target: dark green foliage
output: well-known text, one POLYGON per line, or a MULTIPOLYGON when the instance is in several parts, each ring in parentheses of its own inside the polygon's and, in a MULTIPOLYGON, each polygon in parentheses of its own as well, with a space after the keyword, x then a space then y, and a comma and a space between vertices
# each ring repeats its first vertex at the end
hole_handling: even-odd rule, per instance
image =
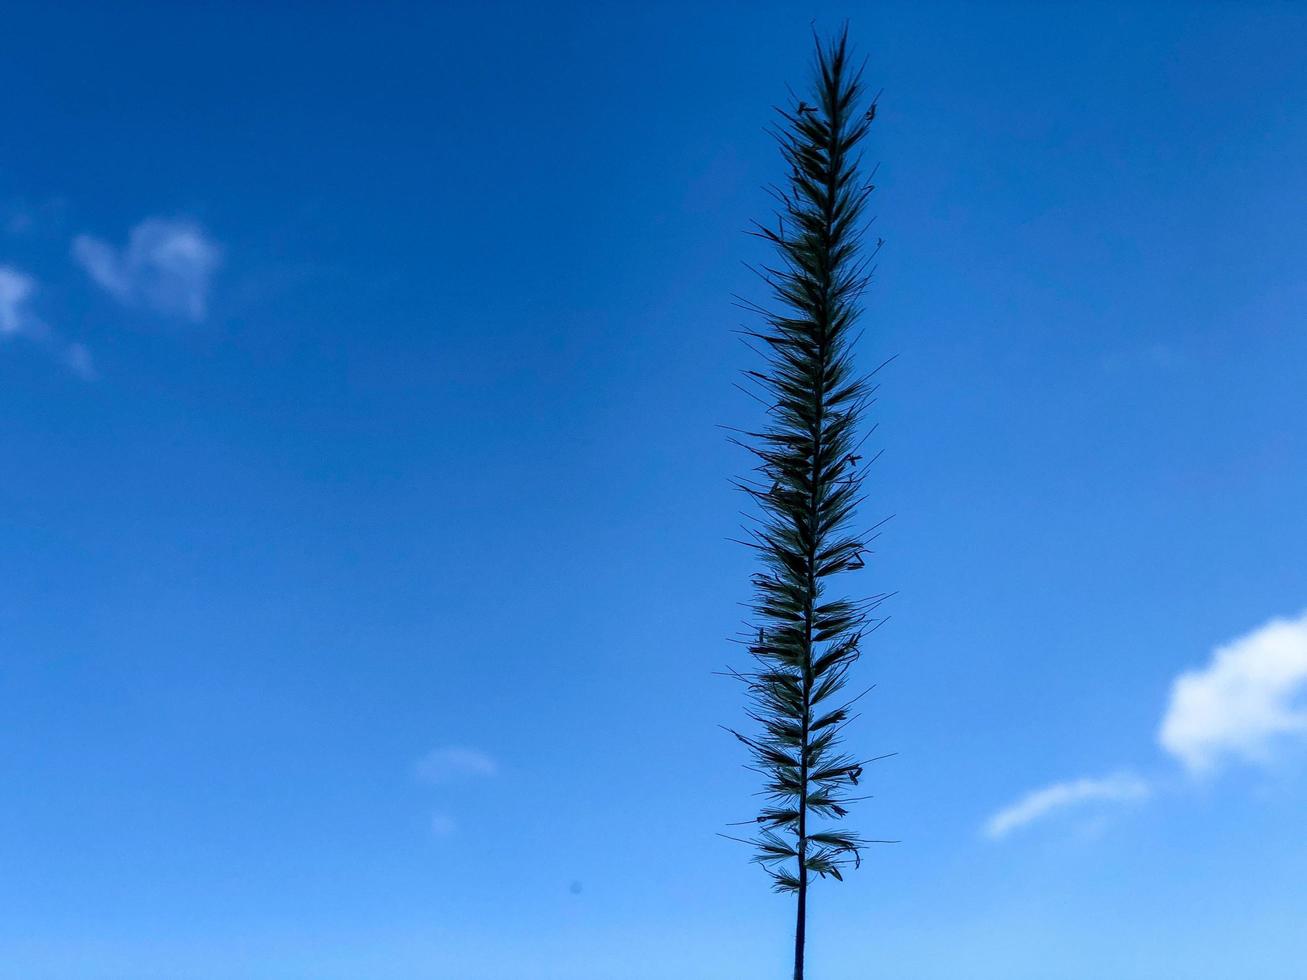
POLYGON ((872 186, 860 178, 857 148, 875 116, 875 105, 861 104, 860 70, 850 69, 846 34, 827 45, 818 44, 813 100, 779 112, 783 122, 776 134, 791 175, 786 189, 774 191, 780 204, 775 227, 760 227, 758 233, 775 246, 780 261, 761 270, 777 305, 772 311, 756 307, 766 326, 748 334, 765 360, 764 369, 746 373, 768 410, 767 426, 741 441, 757 458, 756 477, 739 485, 758 505, 757 523, 747 530, 762 567, 754 576, 753 624, 746 640, 755 669, 734 674, 747 685, 751 717, 760 730, 748 735, 732 732, 749 748, 762 779, 764 803, 751 844, 777 891, 797 893, 796 976, 801 977, 806 890, 811 876, 841 880, 846 868, 859 866, 865 840, 854 833, 813 824, 846 817, 865 764, 840 748, 840 735, 854 716, 844 688, 881 595, 861 601, 826 597, 832 576, 863 567, 869 538, 852 527, 866 469, 860 457, 860 421, 873 392, 867 377, 854 372, 852 350, 859 297, 869 281, 868 256, 862 254, 862 214, 872 186))

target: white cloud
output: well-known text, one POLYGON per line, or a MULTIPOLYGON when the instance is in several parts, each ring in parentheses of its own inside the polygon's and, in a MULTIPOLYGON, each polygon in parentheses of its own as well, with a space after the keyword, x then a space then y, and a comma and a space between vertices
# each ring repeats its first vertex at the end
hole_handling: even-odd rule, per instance
POLYGON ((1307 738, 1307 612, 1296 619, 1277 618, 1215 650, 1207 666, 1181 674, 1173 684, 1170 703, 1158 734, 1159 743, 1195 774, 1209 773, 1230 759, 1265 765, 1272 760, 1275 748, 1288 738, 1307 738))
POLYGON ((1086 778, 1058 783, 1031 792, 993 815, 982 828, 986 837, 996 840, 1055 812, 1092 803, 1120 803, 1142 800, 1152 793, 1149 784, 1139 777, 1129 773, 1117 773, 1101 778, 1086 778))
POLYGON ((425 781, 435 783, 444 782, 461 777, 488 777, 496 775, 500 769, 497 762, 487 754, 475 749, 459 747, 447 747, 436 749, 429 753, 418 762, 416 769, 418 777, 425 781))
POLYGON ((94 378, 96 374, 89 350, 82 343, 65 343, 31 308, 31 300, 38 288, 34 278, 9 266, 0 266, 0 341, 21 337, 33 342, 60 360, 77 375, 88 380, 94 378))
POLYGON ((222 250, 197 223, 183 219, 148 218, 131 229, 126 246, 120 249, 89 235, 79 235, 73 240, 72 255, 96 283, 121 302, 128 305, 143 305, 163 314, 178 315, 199 321, 205 317, 211 280, 222 261, 222 250))
POLYGON ((35 289, 35 280, 11 267, 0 266, 0 336, 8 336, 31 332, 34 328, 39 326, 39 322, 29 311, 28 302, 35 289))
MULTIPOLYGON (((1180 674, 1173 683, 1169 703, 1158 732, 1159 745, 1182 763, 1191 774, 1206 775, 1231 762, 1267 765, 1274 761, 1278 749, 1295 740, 1307 746, 1307 611, 1296 618, 1276 618, 1214 650, 1207 666, 1180 674)), ((998 839, 1056 811, 1091 802, 1125 802, 1147 798, 1153 790, 1149 783, 1126 772, 1099 779, 1082 779, 1054 784, 1030 793, 993 815, 982 828, 988 838, 998 839)))

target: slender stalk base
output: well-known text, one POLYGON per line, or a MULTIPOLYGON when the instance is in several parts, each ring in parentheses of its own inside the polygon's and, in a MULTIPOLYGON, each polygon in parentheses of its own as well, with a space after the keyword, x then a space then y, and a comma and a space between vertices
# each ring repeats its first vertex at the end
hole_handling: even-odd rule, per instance
POLYGON ((797 896, 797 913, 795 937, 795 955, 794 980, 804 980, 804 964, 806 933, 806 913, 807 879, 806 871, 801 869, 800 874, 800 884, 797 896))

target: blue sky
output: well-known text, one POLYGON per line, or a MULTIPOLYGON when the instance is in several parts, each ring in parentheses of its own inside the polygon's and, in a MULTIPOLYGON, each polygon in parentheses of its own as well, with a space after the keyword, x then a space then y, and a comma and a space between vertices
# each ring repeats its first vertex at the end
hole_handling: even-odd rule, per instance
POLYGON ((881 161, 873 210, 886 245, 867 309, 863 364, 899 356, 884 373, 868 520, 892 516, 859 589, 897 592, 860 670, 877 687, 852 741, 880 762, 854 827, 890 839, 852 879, 813 894, 810 973, 828 980, 1298 978, 1306 956, 1307 670, 1307 334, 1304 11, 1292 5, 767 5, 553 7, 18 5, 6 8, 0 92, 0 977, 540 980, 785 977, 792 908, 718 831, 750 814, 754 785, 737 744, 715 726, 741 718, 740 692, 720 677, 748 590, 749 556, 730 542, 742 504, 727 482, 747 464, 715 426, 752 422, 754 406, 731 386, 750 357, 732 332, 761 245, 743 234, 783 170, 763 129, 773 106, 806 79, 809 19, 833 28, 846 15, 882 99, 870 154, 881 161))

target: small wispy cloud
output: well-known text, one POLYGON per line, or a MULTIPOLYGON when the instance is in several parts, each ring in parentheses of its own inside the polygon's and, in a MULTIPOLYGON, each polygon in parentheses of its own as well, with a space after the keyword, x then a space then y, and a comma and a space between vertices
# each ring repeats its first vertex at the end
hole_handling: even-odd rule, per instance
POLYGON ((12 267, 0 265, 0 342, 20 337, 34 343, 62 362, 79 377, 89 380, 97 376, 89 350, 83 344, 66 342, 34 312, 31 305, 38 288, 35 278, 12 267))
MULTIPOLYGON (((495 759, 481 750, 458 746, 447 746, 434 749, 421 758, 415 765, 415 776, 423 782, 442 785, 468 779, 495 777, 501 769, 495 759)), ((430 820, 431 833, 438 837, 449 837, 457 831, 457 824, 454 817, 443 811, 435 811, 430 820)))
POLYGON ((1158 740, 1162 747, 1181 761, 1191 774, 1208 774, 1230 761, 1266 765, 1274 759, 1276 749, 1287 741, 1307 739, 1307 612, 1295 619, 1275 618, 1245 635, 1215 649, 1207 666, 1181 674, 1173 683, 1169 705, 1159 729, 1158 740))
POLYGON ((0 336, 11 336, 29 332, 35 320, 28 308, 28 302, 35 289, 35 280, 11 267, 0 266, 0 336))
POLYGON ((432 783, 440 783, 463 777, 492 777, 499 773, 499 765, 491 756, 479 750, 462 747, 443 747, 431 751, 416 764, 416 773, 419 779, 432 783))
POLYGON ((1058 812, 1091 804, 1117 804, 1137 801, 1147 798, 1152 790, 1145 780, 1131 773, 1122 772, 1099 778, 1086 778, 1056 783, 1031 792, 996 813, 985 823, 983 834, 991 840, 999 840, 1017 830, 1058 812))
POLYGON ((212 278, 222 262, 222 250, 197 223, 186 219, 155 218, 143 220, 131 230, 126 245, 120 249, 88 234, 77 235, 72 244, 72 257, 82 266, 93 281, 121 303, 131 306, 144 306, 162 314, 182 316, 198 322, 205 317, 212 278))
POLYGON ((73 342, 63 347, 62 358, 71 371, 84 379, 91 380, 98 376, 89 350, 84 344, 73 342))

